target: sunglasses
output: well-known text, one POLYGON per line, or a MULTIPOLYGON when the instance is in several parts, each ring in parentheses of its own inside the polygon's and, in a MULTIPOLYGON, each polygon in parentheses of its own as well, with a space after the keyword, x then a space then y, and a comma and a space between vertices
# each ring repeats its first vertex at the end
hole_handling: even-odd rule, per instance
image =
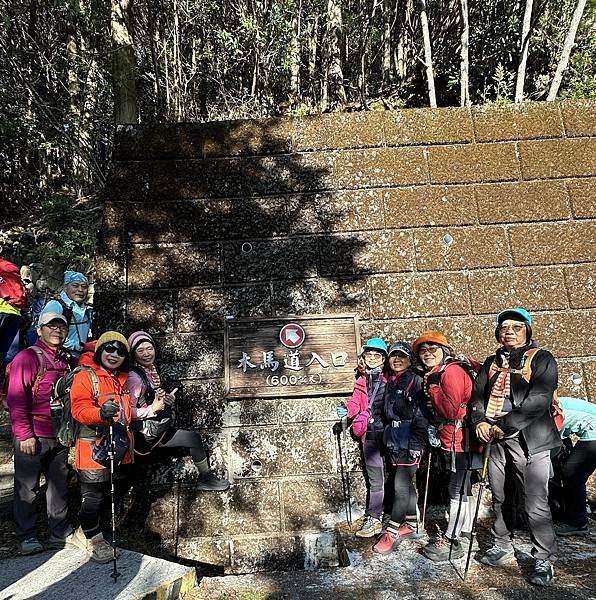
POLYGON ((525 331, 526 327, 522 324, 510 324, 506 325, 502 325, 498 328, 500 332, 505 332, 509 330, 511 330, 516 333, 520 333, 521 331, 525 331))
POLYGON ((433 355, 435 355, 440 348, 439 346, 424 346, 419 349, 418 353, 419 355, 429 353, 433 355))
POLYGON ((126 358, 126 350, 123 348, 114 344, 108 344, 104 346, 103 351, 106 353, 111 354, 115 353, 119 356, 124 358, 125 356, 126 358))

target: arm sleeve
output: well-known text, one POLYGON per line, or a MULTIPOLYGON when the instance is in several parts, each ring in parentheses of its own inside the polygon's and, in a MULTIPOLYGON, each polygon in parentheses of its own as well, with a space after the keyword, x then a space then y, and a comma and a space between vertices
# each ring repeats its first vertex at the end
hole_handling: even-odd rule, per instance
POLYGON ((132 420, 140 420, 156 416, 149 404, 142 407, 138 407, 138 400, 143 394, 145 390, 145 386, 140 376, 132 370, 128 375, 127 382, 127 387, 129 391, 131 407, 132 420))
POLYGON ((490 367, 495 357, 488 357, 485 361, 474 383, 469 409, 470 422, 475 426, 479 423, 485 420, 485 401, 486 391, 488 384, 488 375, 490 367))
POLYGON ((558 375, 556 362, 553 356, 547 351, 542 351, 532 360, 532 374, 529 385, 529 390, 525 398, 507 414, 496 421, 506 435, 524 429, 536 419, 544 414, 551 406, 554 392, 558 384, 558 375))
POLYGON ((348 418, 351 418, 360 413, 362 408, 360 399, 361 399, 363 394, 367 399, 367 393, 366 380, 364 376, 361 376, 356 379, 354 386, 354 390, 351 398, 347 401, 348 418))
POLYGON ((75 374, 70 391, 71 397, 71 412, 74 419, 79 422, 86 425, 101 425, 106 423, 99 418, 99 404, 94 398, 92 382, 89 374, 84 371, 80 371, 75 374))
POLYGON ((39 365, 39 361, 32 350, 26 350, 16 355, 11 364, 9 381, 7 393, 7 403, 12 429, 16 439, 22 441, 35 437, 33 427, 31 411, 33 402, 32 393, 33 384, 37 376, 39 365))
POLYGON ((427 430, 429 423, 426 407, 426 399, 422 389, 422 382, 419 378, 414 384, 411 391, 413 400, 416 406, 412 420, 410 441, 409 444, 409 449, 423 451, 426 445, 428 437, 427 430))

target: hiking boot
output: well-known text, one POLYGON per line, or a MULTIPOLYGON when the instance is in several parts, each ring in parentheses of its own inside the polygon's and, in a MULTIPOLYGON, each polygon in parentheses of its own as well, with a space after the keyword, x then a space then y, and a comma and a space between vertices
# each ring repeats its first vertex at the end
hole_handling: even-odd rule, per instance
POLYGON ((227 490, 230 486, 230 482, 226 479, 218 478, 214 473, 210 472, 200 474, 198 481, 195 485, 195 489, 206 491, 223 491, 227 490))
POLYGON ((114 555, 112 547, 108 544, 101 533, 99 533, 87 541, 87 552, 91 560, 100 563, 106 563, 111 561, 114 555))
POLYGON ((44 549, 42 545, 36 537, 33 537, 28 539, 18 542, 19 554, 24 556, 31 555, 42 552, 44 549))
POLYGON ((535 565, 534 571, 530 579, 530 583, 537 586, 550 586, 554 579, 554 569, 552 563, 547 560, 537 559, 535 565))
POLYGON ((416 528, 411 523, 405 522, 398 528, 398 535, 402 538, 408 538, 416 534, 416 528))
POLYGON ((463 558, 464 554, 464 548, 456 538, 452 540, 440 534, 435 540, 424 547, 422 551, 426 557, 435 562, 441 562, 463 558))
POLYGON ((70 533, 70 534, 63 538, 57 536, 51 535, 46 545, 46 549, 57 550, 63 549, 68 546, 82 548, 80 549, 85 549, 85 546, 81 544, 77 536, 75 531, 70 533))
POLYGON ((351 523, 351 532, 355 532, 361 529, 367 517, 367 515, 363 515, 351 523))
POLYGON ((378 534, 382 532, 382 525, 381 521, 377 518, 373 517, 367 514, 360 529, 355 532, 355 536, 363 538, 368 538, 373 537, 378 534))
POLYGON ((554 526, 555 533, 559 536, 586 536, 590 535, 590 530, 587 525, 585 525, 580 527, 563 523, 561 523, 554 526))
POLYGON ((504 549, 495 544, 485 552, 483 556, 479 559, 481 563, 491 566, 501 566, 513 560, 514 558, 514 549, 504 549))
POLYGON ((373 547, 373 551, 380 554, 389 554, 398 547, 402 540, 402 538, 396 533, 388 530, 384 530, 376 543, 373 547))

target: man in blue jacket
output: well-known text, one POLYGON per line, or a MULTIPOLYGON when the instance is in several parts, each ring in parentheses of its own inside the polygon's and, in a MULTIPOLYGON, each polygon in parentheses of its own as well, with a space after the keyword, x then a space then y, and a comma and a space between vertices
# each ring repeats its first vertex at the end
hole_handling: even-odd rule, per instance
POLYGON ((87 277, 80 272, 70 271, 65 271, 62 291, 57 299, 49 301, 43 310, 42 314, 49 312, 65 315, 69 327, 67 339, 64 344, 64 349, 68 351, 74 359, 78 361, 83 349, 84 344, 91 338, 91 330, 93 318, 93 307, 87 303, 89 290, 89 283, 87 277))
POLYGON ((586 504, 586 482, 596 468, 596 404, 575 398, 564 397, 560 399, 564 417, 563 427, 561 431, 561 438, 566 439, 573 435, 577 440, 571 451, 562 464, 561 472, 563 480, 564 522, 554 526, 556 534, 562 536, 586 536, 590 534, 586 504))

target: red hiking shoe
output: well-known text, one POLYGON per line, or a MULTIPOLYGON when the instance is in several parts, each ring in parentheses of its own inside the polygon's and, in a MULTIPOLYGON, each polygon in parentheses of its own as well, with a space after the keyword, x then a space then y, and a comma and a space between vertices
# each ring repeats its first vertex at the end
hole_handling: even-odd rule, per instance
POLYGON ((373 551, 380 554, 388 554, 395 550, 398 547, 402 540, 399 535, 388 530, 383 530, 377 542, 373 547, 373 551))
POLYGON ((398 535, 402 538, 407 538, 411 536, 416 533, 416 530, 414 526, 409 523, 405 522, 399 527, 398 531, 398 535))

